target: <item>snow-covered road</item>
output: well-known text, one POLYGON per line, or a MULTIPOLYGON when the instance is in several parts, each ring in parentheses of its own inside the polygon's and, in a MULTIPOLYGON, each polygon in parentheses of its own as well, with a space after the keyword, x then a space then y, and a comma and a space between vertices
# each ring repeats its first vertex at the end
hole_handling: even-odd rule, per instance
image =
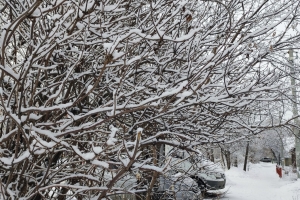
POLYGON ((260 163, 258 164, 249 164, 249 171, 245 172, 240 168, 234 168, 234 167, 230 170, 226 171, 227 181, 227 185, 225 189, 226 193, 219 199, 226 200, 300 200, 300 180, 297 181, 295 178, 295 174, 285 175, 281 180, 276 173, 276 165, 269 163, 260 163))

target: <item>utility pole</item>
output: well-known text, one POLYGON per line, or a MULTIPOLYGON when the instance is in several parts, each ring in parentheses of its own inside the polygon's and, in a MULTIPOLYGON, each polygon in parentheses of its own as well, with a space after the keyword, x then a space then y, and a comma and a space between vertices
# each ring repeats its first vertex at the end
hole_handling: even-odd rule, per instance
MULTIPOLYGON (((291 64, 291 71, 290 69, 291 75, 291 83, 292 91, 293 117, 294 117, 298 116, 297 99, 296 85, 295 78, 296 73, 295 72, 294 58, 293 53, 293 49, 289 49, 289 61, 291 64)), ((300 165, 300 144, 299 135, 299 131, 298 127, 295 127, 294 126, 293 130, 295 137, 295 147, 296 161, 297 173, 299 179, 300 177, 299 173, 300 165)), ((298 126, 300 125, 298 117, 294 119, 294 121, 295 125, 298 126)))
MULTIPOLYGON (((279 132, 277 132, 280 139, 281 144, 281 148, 279 161, 278 165, 279 163, 282 167, 283 170, 285 164, 284 161, 284 145, 282 135, 282 131, 281 127, 279 132)), ((282 120, 282 113, 283 112, 279 111, 279 120, 280 124, 282 120)))
POLYGON ((248 170, 246 170, 247 168, 248 157, 249 151, 249 141, 247 141, 247 143, 245 157, 243 170, 246 171, 248 170))

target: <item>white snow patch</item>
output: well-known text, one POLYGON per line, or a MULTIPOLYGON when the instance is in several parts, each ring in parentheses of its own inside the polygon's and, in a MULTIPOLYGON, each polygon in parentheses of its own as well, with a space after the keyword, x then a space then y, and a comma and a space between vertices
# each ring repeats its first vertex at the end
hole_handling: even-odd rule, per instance
POLYGON ((227 181, 225 189, 215 192, 225 192, 225 196, 220 199, 237 200, 265 200, 269 199, 276 200, 294 200, 300 198, 300 181, 295 179, 295 174, 291 173, 287 175, 283 173, 283 178, 279 178, 279 177, 276 173, 276 164, 268 163, 260 163, 256 164, 249 164, 249 171, 244 172, 240 164, 239 168, 233 167, 229 170, 225 172, 227 181))
POLYGON ((93 87, 93 85, 89 85, 87 89, 87 94, 93 87))
POLYGON ((81 157, 86 160, 90 160, 94 159, 95 155, 94 152, 91 152, 83 153, 79 150, 77 146, 72 146, 73 150, 81 157))
POLYGON ((97 160, 93 160, 92 163, 92 164, 100 166, 108 169, 109 168, 109 164, 105 162, 97 160))
POLYGON ((142 133, 143 132, 143 128, 138 128, 137 131, 137 133, 141 132, 142 133))
POLYGON ((109 138, 107 141, 107 145, 111 146, 116 144, 114 143, 117 142, 117 139, 113 138, 109 138))
POLYGON ((111 145, 109 146, 115 145, 115 142, 119 141, 115 138, 116 133, 118 130, 118 128, 117 128, 112 125, 109 126, 111 127, 109 127, 111 131, 111 133, 108 140, 107 141, 107 145, 111 145))
POLYGON ((101 153, 103 149, 101 148, 103 147, 97 146, 93 146, 93 151, 97 154, 101 153))

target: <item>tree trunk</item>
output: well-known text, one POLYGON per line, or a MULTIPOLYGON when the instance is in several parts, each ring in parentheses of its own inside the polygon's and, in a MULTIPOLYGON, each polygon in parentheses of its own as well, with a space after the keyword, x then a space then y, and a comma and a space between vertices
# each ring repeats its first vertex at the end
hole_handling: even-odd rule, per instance
POLYGON ((238 160, 236 155, 234 162, 234 167, 238 167, 238 160))
POLYGON ((214 161, 214 150, 212 148, 210 151, 210 159, 213 163, 214 161))
POLYGON ((271 147, 271 151, 273 155, 274 159, 276 159, 278 162, 278 159, 276 155, 276 154, 272 148, 271 147))
POLYGON ((224 153, 223 149, 221 149, 221 157, 220 155, 222 163, 224 167, 226 166, 225 159, 224 161, 225 151, 224 153))
POLYGON ((249 148, 249 142, 247 142, 246 151, 244 163, 244 167, 243 169, 245 172, 247 167, 247 163, 249 148))
POLYGON ((296 157, 295 148, 293 148, 291 152, 291 156, 292 164, 293 169, 296 169, 296 157))
POLYGON ((230 151, 226 150, 225 151, 225 155, 227 167, 227 168, 229 171, 231 166, 231 162, 230 155, 231 155, 230 151))
MULTIPOLYGON (((150 200, 151 198, 151 192, 155 183, 157 179, 158 173, 157 171, 154 171, 153 174, 149 187, 147 191, 146 198, 146 200, 150 200)), ((156 145, 154 146, 153 147, 153 163, 156 167, 157 163, 157 149, 156 145)))

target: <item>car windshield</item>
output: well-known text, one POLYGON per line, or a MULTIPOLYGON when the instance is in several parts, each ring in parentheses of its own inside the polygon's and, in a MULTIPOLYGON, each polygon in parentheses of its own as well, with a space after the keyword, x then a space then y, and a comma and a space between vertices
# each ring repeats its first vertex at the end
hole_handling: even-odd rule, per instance
POLYGON ((173 159, 172 164, 172 168, 173 168, 178 171, 182 171, 187 172, 193 170, 194 170, 193 167, 192 163, 189 160, 185 159, 173 159))
POLYGON ((207 160, 202 159, 202 160, 198 162, 191 158, 182 159, 178 158, 172 158, 171 167, 173 172, 180 172, 187 173, 191 174, 201 172, 218 174, 216 173, 223 173, 223 170, 221 166, 220 165, 207 160))

